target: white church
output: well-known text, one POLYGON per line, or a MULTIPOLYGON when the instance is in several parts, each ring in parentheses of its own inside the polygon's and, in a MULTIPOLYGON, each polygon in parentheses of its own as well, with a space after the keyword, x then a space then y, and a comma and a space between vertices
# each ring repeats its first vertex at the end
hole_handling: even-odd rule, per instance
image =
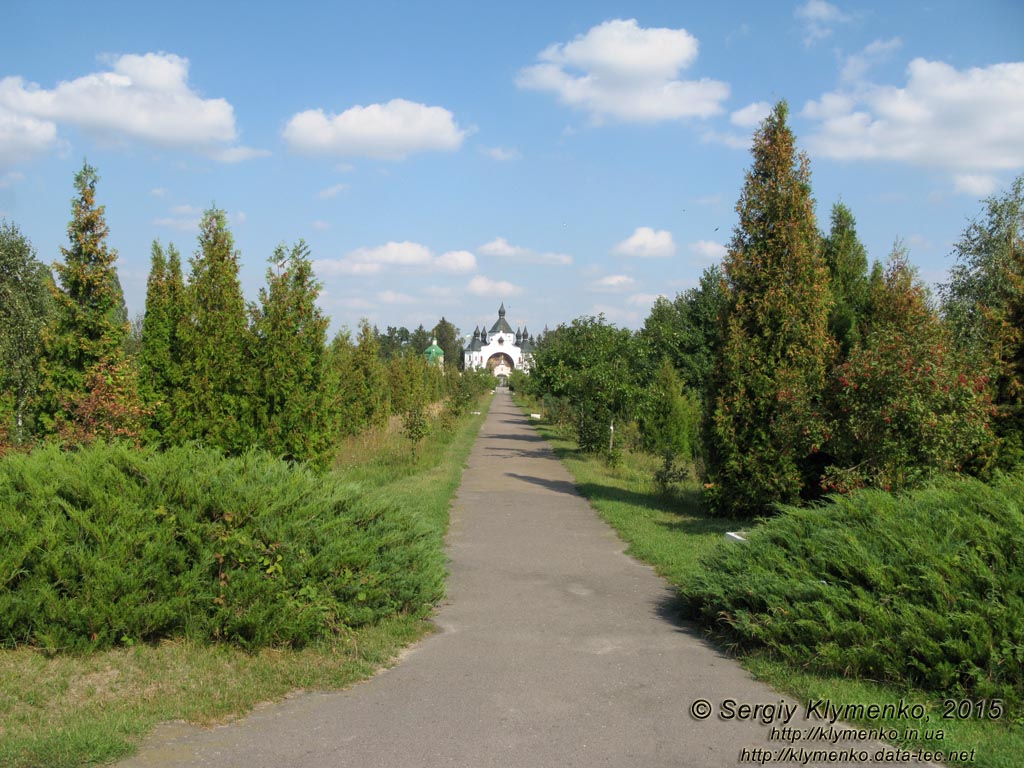
POLYGON ((508 376, 515 370, 529 371, 534 344, 526 328, 513 330, 505 318, 506 311, 503 302, 498 310, 498 319, 489 331, 477 327, 469 344, 463 352, 464 369, 469 370, 488 368, 498 379, 501 384, 507 384, 508 376))

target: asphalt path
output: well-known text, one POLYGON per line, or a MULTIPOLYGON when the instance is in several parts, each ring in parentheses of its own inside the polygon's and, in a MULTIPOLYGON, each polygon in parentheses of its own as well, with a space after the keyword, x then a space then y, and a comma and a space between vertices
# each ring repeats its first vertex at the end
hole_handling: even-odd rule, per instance
POLYGON ((263 708, 234 723, 205 730, 177 722, 161 726, 123 767, 212 766, 219 768, 441 768, 573 768, 667 768, 763 765, 870 766, 895 749, 875 740, 846 740, 841 721, 830 725, 826 706, 797 702, 756 681, 733 660, 702 639, 698 629, 678 620, 674 591, 648 567, 624 554, 624 544, 577 493, 571 477, 506 393, 498 392, 472 451, 451 514, 448 549, 451 560, 448 596, 434 618, 441 631, 413 647, 397 666, 341 692, 302 694, 263 708))

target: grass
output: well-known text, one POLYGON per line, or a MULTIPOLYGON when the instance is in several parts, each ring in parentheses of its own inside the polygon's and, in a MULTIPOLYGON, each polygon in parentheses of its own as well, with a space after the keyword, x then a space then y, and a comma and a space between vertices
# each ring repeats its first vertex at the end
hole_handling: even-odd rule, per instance
MULTIPOLYGON (((721 546, 740 546, 724 542, 725 531, 756 527, 757 521, 723 520, 707 516, 701 511, 699 486, 695 481, 664 495, 651 479, 658 460, 644 454, 624 452, 618 465, 609 466, 601 457, 583 453, 563 431, 542 420, 536 425, 576 480, 577 487, 604 520, 614 527, 629 546, 628 553, 650 565, 684 594, 702 571, 701 558, 721 546)), ((901 738, 894 741, 901 746, 916 749, 975 752, 971 765, 980 768, 1016 768, 1024 751, 1024 724, 1013 715, 1004 715, 1000 721, 943 719, 943 701, 920 691, 882 685, 875 682, 814 673, 761 652, 744 653, 740 661, 753 675, 805 703, 812 699, 828 699, 837 704, 919 702, 927 705, 926 720, 861 721, 862 726, 895 728, 902 737, 908 728, 918 730, 918 738, 901 738)))
MULTIPOLYGON (((171 641, 87 654, 49 656, 30 648, 0 651, 0 765, 12 768, 66 768, 107 763, 132 753, 138 744, 159 722, 181 720, 204 727, 237 718, 261 703, 279 699, 293 691, 337 689, 370 676, 392 663, 401 649, 430 633, 432 625, 427 620, 398 616, 301 650, 265 649, 251 654, 230 646, 171 641)), ((447 527, 447 511, 484 415, 463 419, 451 434, 436 430, 414 449, 393 425, 378 434, 356 438, 341 447, 336 471, 347 481, 359 483, 370 496, 389 499, 411 508, 437 532, 439 547, 447 527)))

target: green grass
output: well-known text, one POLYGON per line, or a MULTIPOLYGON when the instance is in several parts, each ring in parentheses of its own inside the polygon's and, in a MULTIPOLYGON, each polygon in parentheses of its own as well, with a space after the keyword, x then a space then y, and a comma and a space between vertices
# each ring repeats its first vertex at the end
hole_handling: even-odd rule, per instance
MULTIPOLYGON (((402 648, 432 632, 432 625, 425 619, 404 614, 301 649, 264 649, 250 653, 230 645, 174 640, 91 653, 48 655, 32 647, 0 651, 0 764, 6 768, 68 768, 106 763, 130 754, 155 725, 163 721, 182 720, 204 726, 235 719, 261 703, 276 700, 293 691, 336 689, 368 677, 392 663, 402 648)), ((484 415, 463 419, 452 433, 437 429, 414 450, 395 428, 342 445, 336 471, 345 481, 357 482, 373 500, 394 502, 414 511, 435 533, 440 548, 447 525, 447 511, 484 415)))
MULTIPOLYGON (((539 432, 552 443, 556 453, 576 479, 577 486, 602 518, 612 525, 627 544, 631 555, 651 565, 685 595, 705 575, 701 560, 722 547, 741 546, 724 541, 725 531, 752 528, 760 524, 753 520, 724 520, 706 516, 701 509, 699 484, 692 482, 668 495, 659 492, 652 478, 658 462, 650 456, 626 451, 617 466, 610 466, 600 457, 583 453, 563 431, 543 421, 537 423, 539 432)), ((1004 714, 1000 721, 942 719, 942 699, 907 687, 889 686, 870 681, 813 672, 762 651, 744 652, 739 662, 760 679, 803 702, 824 697, 840 704, 918 702, 927 705, 927 721, 862 721, 862 726, 896 728, 902 735, 907 728, 917 728, 921 737, 896 740, 902 747, 932 749, 976 751, 972 765, 978 768, 1016 768, 1024 751, 1024 730, 1014 714, 1004 714), (937 738, 936 729, 942 729, 942 739, 937 738), (925 732, 931 732, 931 739, 924 740, 925 732)))

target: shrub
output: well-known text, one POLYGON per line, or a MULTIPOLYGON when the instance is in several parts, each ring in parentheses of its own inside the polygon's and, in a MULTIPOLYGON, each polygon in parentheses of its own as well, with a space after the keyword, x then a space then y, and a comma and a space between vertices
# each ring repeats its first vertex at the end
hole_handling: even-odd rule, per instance
POLYGON ((63 453, 50 446, 29 455, 10 455, 0 460, 0 612, 0 646, 27 644, 54 650, 86 650, 177 636, 210 641, 227 641, 248 649, 271 645, 302 646, 350 627, 364 625, 400 612, 417 612, 441 597, 444 572, 440 541, 409 511, 364 499, 358 487, 255 452, 227 459, 213 449, 178 447, 163 453, 101 443, 75 453, 63 453))
POLYGON ((780 507, 780 515, 749 532, 747 545, 724 544, 703 562, 704 570, 688 593, 691 605, 704 622, 741 647, 765 646, 792 664, 843 675, 904 684, 945 694, 1005 698, 1010 704, 1024 702, 1024 475, 1003 478, 991 486, 972 479, 947 480, 925 489, 897 496, 869 489, 809 508, 780 507))

